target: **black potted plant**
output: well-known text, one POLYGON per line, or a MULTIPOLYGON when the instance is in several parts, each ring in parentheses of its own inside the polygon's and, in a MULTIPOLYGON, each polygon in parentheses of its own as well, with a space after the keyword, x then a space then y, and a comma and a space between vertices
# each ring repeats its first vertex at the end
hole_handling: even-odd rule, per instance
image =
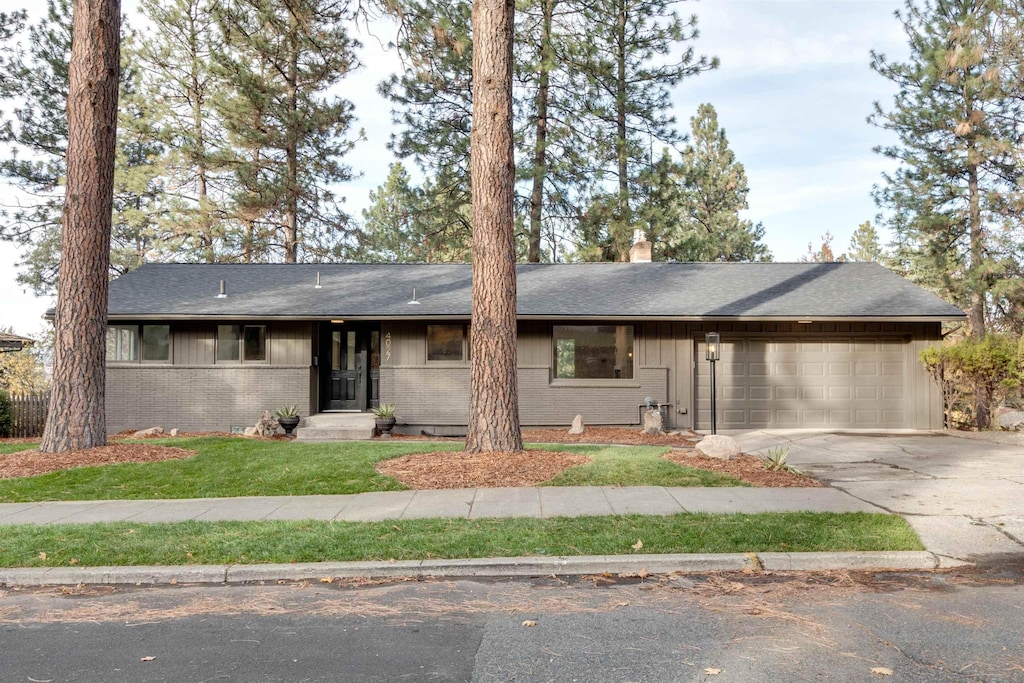
POLYGON ((382 403, 378 406, 371 409, 371 411, 375 417, 375 425, 383 438, 390 438, 391 431, 396 423, 395 410, 395 404, 382 403))
POLYGON ((298 425, 301 419, 298 413, 295 405, 286 405, 276 411, 277 420, 279 424, 285 431, 285 435, 291 435, 293 431, 298 425))

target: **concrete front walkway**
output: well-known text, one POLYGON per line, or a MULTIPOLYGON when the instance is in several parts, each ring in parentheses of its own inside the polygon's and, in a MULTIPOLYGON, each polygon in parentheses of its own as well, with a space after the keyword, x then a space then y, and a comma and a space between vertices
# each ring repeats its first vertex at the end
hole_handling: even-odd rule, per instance
POLYGON ((306 519, 356 521, 426 518, 556 517, 635 514, 667 515, 685 512, 725 513, 755 513, 776 511, 879 512, 883 510, 839 490, 827 488, 783 488, 767 489, 732 487, 714 488, 623 487, 535 487, 383 492, 344 495, 167 500, 84 501, 0 504, 0 524, 49 524, 127 521, 143 523, 197 520, 205 521, 300 520, 306 519))
POLYGON ((773 447, 789 447, 789 462, 835 488, 870 504, 903 516, 919 535, 928 550, 942 556, 971 561, 987 555, 1024 554, 1024 435, 1004 433, 958 435, 944 432, 900 432, 880 434, 779 430, 754 432, 735 435, 746 453, 773 447))

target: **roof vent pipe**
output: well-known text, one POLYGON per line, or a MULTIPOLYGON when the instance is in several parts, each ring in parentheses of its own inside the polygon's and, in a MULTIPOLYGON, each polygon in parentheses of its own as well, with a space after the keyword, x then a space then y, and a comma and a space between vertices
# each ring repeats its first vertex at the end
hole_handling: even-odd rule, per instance
POLYGON ((227 298, 226 289, 226 284, 225 280, 221 279, 220 282, 219 292, 215 298, 227 298))
POLYGON ((316 281, 315 288, 318 289, 322 288, 321 279, 321 275, 319 271, 318 271, 316 275, 316 281))

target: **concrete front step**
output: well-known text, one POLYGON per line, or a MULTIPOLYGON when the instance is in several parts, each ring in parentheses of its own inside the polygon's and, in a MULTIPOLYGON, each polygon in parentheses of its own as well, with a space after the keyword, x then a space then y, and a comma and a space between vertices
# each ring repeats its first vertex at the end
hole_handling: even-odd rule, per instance
POLYGON ((373 438, 374 434, 374 429, 319 429, 306 427, 296 430, 296 440, 301 441, 331 441, 364 440, 373 438))
POLYGON ((375 417, 370 413, 322 413, 308 417, 305 424, 296 431, 298 441, 334 441, 371 439, 374 435, 375 429, 375 417))

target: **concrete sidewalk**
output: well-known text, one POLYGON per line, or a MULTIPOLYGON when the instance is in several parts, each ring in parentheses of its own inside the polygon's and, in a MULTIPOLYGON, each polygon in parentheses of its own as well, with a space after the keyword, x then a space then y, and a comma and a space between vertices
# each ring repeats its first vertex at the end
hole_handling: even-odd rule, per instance
POLYGON ((79 501, 0 504, 0 524, 72 524, 125 521, 144 523, 192 521, 329 520, 361 522, 393 519, 534 517, 540 518, 638 514, 645 515, 668 515, 686 512, 717 513, 810 512, 886 512, 880 508, 834 488, 753 488, 731 487, 712 488, 646 487, 534 487, 380 492, 345 495, 261 497, 203 499, 79 501))

